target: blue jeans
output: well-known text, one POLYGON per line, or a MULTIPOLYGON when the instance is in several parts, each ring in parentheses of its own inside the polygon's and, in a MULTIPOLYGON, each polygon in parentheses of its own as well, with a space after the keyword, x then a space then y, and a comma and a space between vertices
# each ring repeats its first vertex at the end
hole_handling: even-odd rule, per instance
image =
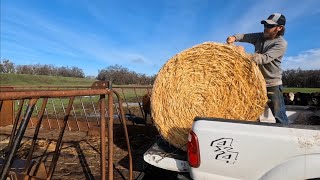
POLYGON ((289 122, 288 118, 286 114, 285 105, 282 91, 283 89, 282 85, 278 85, 280 86, 268 87, 267 86, 268 104, 268 105, 272 112, 275 118, 277 123, 289 124, 289 122))

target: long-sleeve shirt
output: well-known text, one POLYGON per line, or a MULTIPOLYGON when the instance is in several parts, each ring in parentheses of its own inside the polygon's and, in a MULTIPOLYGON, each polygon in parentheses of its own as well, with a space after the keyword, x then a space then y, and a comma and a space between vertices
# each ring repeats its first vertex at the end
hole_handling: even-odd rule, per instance
POLYGON ((287 41, 281 36, 271 40, 265 40, 263 34, 264 33, 253 33, 249 34, 238 34, 234 35, 236 39, 236 41, 241 42, 245 42, 253 44, 255 47, 255 54, 253 55, 253 59, 258 65, 260 70, 264 77, 266 81, 266 86, 269 87, 277 86, 282 84, 282 76, 281 61, 286 51, 287 47, 287 41))

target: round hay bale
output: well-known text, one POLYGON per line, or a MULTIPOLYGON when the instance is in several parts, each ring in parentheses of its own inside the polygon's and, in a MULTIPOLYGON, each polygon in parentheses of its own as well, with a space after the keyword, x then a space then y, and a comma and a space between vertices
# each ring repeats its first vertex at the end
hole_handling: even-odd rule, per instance
POLYGON ((157 75, 153 88, 151 100, 152 114, 156 127, 163 138, 176 147, 186 151, 187 138, 193 121, 196 116, 205 117, 211 117, 252 121, 257 121, 260 115, 263 111, 267 100, 265 81, 257 65, 250 60, 247 55, 237 49, 237 47, 217 43, 207 42, 186 50, 176 55, 166 62, 157 75))

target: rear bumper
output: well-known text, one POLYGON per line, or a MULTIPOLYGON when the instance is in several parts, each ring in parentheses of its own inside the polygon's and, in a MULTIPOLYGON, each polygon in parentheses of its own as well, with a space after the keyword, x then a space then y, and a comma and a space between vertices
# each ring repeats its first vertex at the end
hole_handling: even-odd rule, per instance
POLYGON ((169 144, 160 139, 150 148, 144 153, 144 161, 156 167, 161 168, 167 170, 179 172, 189 172, 190 167, 187 160, 187 156, 186 152, 169 145, 169 144))

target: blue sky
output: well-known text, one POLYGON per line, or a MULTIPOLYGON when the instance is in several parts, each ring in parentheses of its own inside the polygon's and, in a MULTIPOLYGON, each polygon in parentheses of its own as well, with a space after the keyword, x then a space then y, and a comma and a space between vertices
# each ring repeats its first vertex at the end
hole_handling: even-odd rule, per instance
MULTIPOLYGON (((258 32, 264 30, 260 22, 274 12, 283 13, 287 19, 286 32, 285 37, 288 42, 288 49, 283 60, 283 69, 320 69, 320 0, 314 0, 215 0, 136 0, 132 1, 128 0, 1 0, 1 59, 8 59, 16 65, 41 64, 50 64, 58 67, 63 66, 75 66, 83 69, 86 76, 91 75, 96 76, 101 69, 117 64, 141 74, 152 75, 156 74, 168 59, 183 50, 207 41, 224 43, 227 36, 237 33, 258 32)), ((249 53, 253 51, 253 46, 241 43, 249 53)))

